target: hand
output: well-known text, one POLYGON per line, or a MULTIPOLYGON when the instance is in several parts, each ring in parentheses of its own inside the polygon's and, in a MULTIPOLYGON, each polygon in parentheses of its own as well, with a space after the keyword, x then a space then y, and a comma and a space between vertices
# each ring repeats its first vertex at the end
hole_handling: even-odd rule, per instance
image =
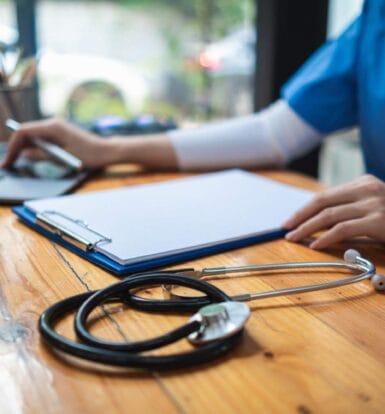
POLYGON ((70 153, 81 159, 85 168, 95 168, 102 167, 108 164, 108 152, 105 147, 104 141, 95 135, 57 119, 51 119, 49 120, 37 121, 22 124, 19 130, 13 134, 8 146, 8 151, 0 166, 3 168, 10 168, 15 160, 21 153, 28 157, 38 159, 45 158, 49 158, 49 156, 33 146, 31 138, 36 137, 55 144, 61 147, 70 153))
POLYGON ((385 183, 371 175, 366 175, 352 182, 321 193, 315 197, 313 201, 299 211, 284 224, 284 228, 291 230, 286 236, 287 240, 298 242, 318 231, 327 230, 319 238, 310 245, 311 248, 322 249, 334 243, 354 237, 365 236, 381 241, 385 241, 385 183))

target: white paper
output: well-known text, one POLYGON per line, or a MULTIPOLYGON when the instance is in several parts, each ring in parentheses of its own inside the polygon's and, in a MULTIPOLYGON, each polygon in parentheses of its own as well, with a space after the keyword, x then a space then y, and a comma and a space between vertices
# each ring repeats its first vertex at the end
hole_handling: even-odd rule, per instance
MULTIPOLYGON (((243 239, 248 236, 269 233, 280 228, 283 222, 313 197, 313 193, 280 183, 240 170, 227 171, 207 174, 164 182, 89 193, 28 202, 24 204, 34 212, 55 211, 76 220, 81 220, 87 223, 90 228, 112 239, 112 243, 100 243, 96 249, 121 264, 129 264, 152 258, 168 256, 174 253, 187 251, 228 241, 243 239)), ((77 233, 89 239, 90 232, 80 226, 72 225, 78 227, 77 233)), ((94 241, 99 237, 95 236, 89 241, 94 241)))

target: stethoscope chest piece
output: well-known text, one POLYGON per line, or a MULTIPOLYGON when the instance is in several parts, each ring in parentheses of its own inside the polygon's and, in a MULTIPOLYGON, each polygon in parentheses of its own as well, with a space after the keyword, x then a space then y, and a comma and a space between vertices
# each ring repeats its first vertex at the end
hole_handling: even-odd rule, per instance
POLYGON ((189 341, 194 344, 201 344, 228 337, 233 335, 243 328, 250 315, 250 309, 246 304, 234 301, 229 301, 227 302, 215 303, 202 307, 196 314, 191 317, 190 322, 197 321, 201 323, 201 329, 192 333, 188 337, 189 341))

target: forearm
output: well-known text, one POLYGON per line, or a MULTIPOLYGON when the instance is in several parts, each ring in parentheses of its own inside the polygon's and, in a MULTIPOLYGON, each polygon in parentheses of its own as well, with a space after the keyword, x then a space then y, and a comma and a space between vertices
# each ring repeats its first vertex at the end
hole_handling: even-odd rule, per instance
POLYGON ((181 170, 201 170, 227 168, 233 167, 254 168, 282 166, 312 149, 321 140, 322 135, 299 117, 284 101, 280 100, 264 110, 257 113, 220 122, 211 123, 198 128, 170 131, 170 138, 175 151, 178 165, 181 170))
POLYGON ((174 149, 167 134, 155 134, 155 135, 140 137, 114 137, 106 141, 102 150, 101 156, 105 158, 105 164, 132 163, 141 165, 146 168, 150 169, 165 170, 176 170, 178 167, 177 160, 174 149))

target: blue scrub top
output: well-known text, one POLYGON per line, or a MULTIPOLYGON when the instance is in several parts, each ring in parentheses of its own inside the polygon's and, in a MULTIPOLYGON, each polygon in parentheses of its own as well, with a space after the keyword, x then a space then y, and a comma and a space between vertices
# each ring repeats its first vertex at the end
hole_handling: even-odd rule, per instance
POLYGON ((337 39, 329 41, 316 51, 300 69, 284 86, 282 90, 283 97, 294 111, 317 130, 323 133, 328 133, 339 129, 358 125, 361 130, 361 140, 367 171, 385 181, 385 0, 365 0, 362 13, 337 39))

